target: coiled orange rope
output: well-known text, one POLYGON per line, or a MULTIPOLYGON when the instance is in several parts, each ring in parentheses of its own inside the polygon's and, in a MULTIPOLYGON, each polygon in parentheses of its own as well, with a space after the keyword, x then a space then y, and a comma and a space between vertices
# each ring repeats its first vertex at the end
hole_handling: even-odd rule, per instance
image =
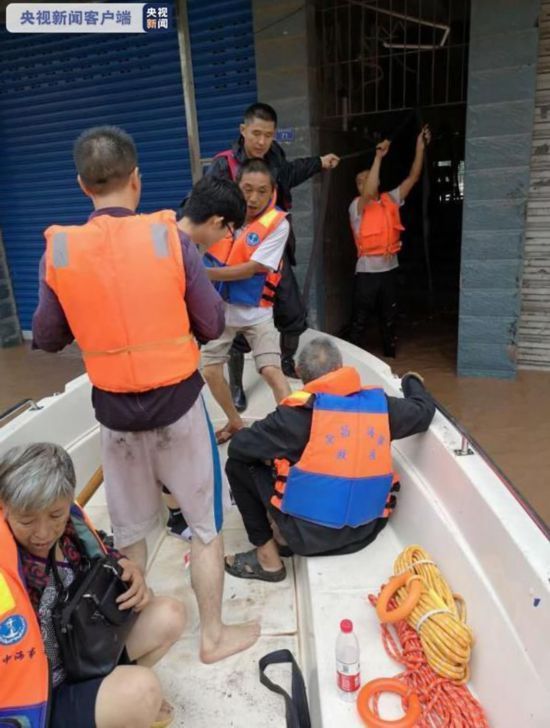
MULTIPOLYGON (((417 694, 422 707, 421 717, 415 724, 417 728, 489 728, 489 724, 481 705, 471 694, 466 686, 439 675, 428 664, 420 638, 414 629, 404 619, 393 624, 381 623, 381 633, 384 646, 389 656, 397 662, 405 666, 405 670, 395 677, 407 685, 409 692, 417 694)), ((369 594, 369 601, 375 608, 379 597, 369 594)), ((394 597, 389 603, 390 610, 397 608, 398 603, 394 597)), ((378 716, 378 699, 373 697, 373 710, 378 716)))
MULTIPOLYGON (((419 580, 422 586, 420 598, 407 617, 408 624, 417 631, 429 663, 436 673, 457 682, 467 683, 469 676, 469 662, 474 640, 473 633, 466 620, 466 603, 460 595, 454 593, 430 555, 421 546, 413 545, 403 550, 396 559, 394 565, 394 574, 405 574, 419 580)), ((397 593, 396 598, 399 605, 407 597, 407 590, 402 588, 397 593)))

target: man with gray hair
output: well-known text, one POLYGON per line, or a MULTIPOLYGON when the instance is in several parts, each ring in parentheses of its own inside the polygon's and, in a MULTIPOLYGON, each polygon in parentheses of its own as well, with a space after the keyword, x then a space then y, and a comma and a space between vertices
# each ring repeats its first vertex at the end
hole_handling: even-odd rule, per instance
POLYGON ((387 396, 380 387, 362 387, 358 371, 343 364, 341 352, 329 337, 316 337, 303 348, 298 359, 298 372, 305 386, 284 399, 274 412, 235 434, 229 448, 226 472, 253 550, 226 557, 225 568, 232 576, 276 582, 285 579, 286 569, 280 557, 294 553, 302 555, 329 555, 355 552, 372 542, 385 525, 395 505, 399 484, 391 465, 391 440, 403 438, 427 430, 435 412, 435 406, 419 375, 411 371, 402 378, 403 398, 387 396))

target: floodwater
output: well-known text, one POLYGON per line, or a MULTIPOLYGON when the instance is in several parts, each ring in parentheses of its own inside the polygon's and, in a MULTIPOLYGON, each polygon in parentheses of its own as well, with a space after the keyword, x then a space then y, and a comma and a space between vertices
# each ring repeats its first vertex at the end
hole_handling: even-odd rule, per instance
MULTIPOLYGON (((472 435, 544 521, 550 525, 550 372, 520 371, 515 381, 481 378, 458 378, 455 373, 456 343, 452 330, 434 321, 427 320, 415 326, 410 324, 402 335, 397 359, 388 362, 400 376, 411 369, 424 375, 426 385, 434 396, 472 435)), ((0 412, 26 398, 38 399, 54 392, 62 391, 65 383, 84 372, 78 349, 70 347, 61 354, 54 355, 33 351, 26 345, 0 350, 0 412)))

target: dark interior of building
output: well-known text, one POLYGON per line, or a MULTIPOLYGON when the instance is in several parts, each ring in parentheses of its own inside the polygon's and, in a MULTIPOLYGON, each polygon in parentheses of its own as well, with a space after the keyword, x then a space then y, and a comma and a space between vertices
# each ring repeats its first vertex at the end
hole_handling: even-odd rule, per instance
MULTIPOLYGON (((317 10, 317 65, 319 69, 317 106, 320 122, 320 150, 349 155, 332 174, 323 198, 328 200, 322 256, 324 274, 323 313, 326 331, 344 336, 351 316, 353 279, 356 254, 348 220, 348 206, 356 194, 354 178, 357 172, 370 166, 377 141, 388 137, 393 143, 381 169, 381 190, 393 190, 407 175, 414 156, 416 135, 424 122, 430 125, 433 135, 422 177, 401 210, 405 230, 399 268, 399 334, 403 343, 438 327, 456 346, 458 311, 468 50, 470 0, 335 0, 320 3, 317 10)), ((375 320, 365 346, 376 354, 380 352, 375 320)))

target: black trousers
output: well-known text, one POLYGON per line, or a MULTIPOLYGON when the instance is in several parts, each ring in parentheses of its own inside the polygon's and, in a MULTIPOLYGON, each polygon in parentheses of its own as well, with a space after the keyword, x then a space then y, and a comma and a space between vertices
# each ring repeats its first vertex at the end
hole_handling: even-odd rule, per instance
POLYGON ((387 518, 380 518, 357 528, 346 527, 335 529, 308 522, 283 513, 269 504, 274 491, 274 476, 271 467, 263 464, 251 465, 229 458, 226 464, 226 472, 235 501, 242 516, 249 540, 256 547, 262 546, 274 537, 267 515, 268 510, 293 553, 306 556, 354 553, 372 542, 387 523, 387 518))
POLYGON ((350 332, 350 338, 353 343, 360 346, 363 344, 366 330, 369 320, 373 315, 377 317, 385 355, 391 355, 395 353, 396 339, 397 294, 396 275, 397 271, 395 269, 390 271, 378 273, 356 273, 355 278, 352 321, 350 332))
POLYGON ((249 540, 256 547, 263 545, 273 538, 273 533, 267 515, 267 509, 269 505, 269 501, 274 492, 271 468, 267 466, 251 466, 245 463, 229 458, 226 464, 226 472, 234 499, 241 514, 249 540))

